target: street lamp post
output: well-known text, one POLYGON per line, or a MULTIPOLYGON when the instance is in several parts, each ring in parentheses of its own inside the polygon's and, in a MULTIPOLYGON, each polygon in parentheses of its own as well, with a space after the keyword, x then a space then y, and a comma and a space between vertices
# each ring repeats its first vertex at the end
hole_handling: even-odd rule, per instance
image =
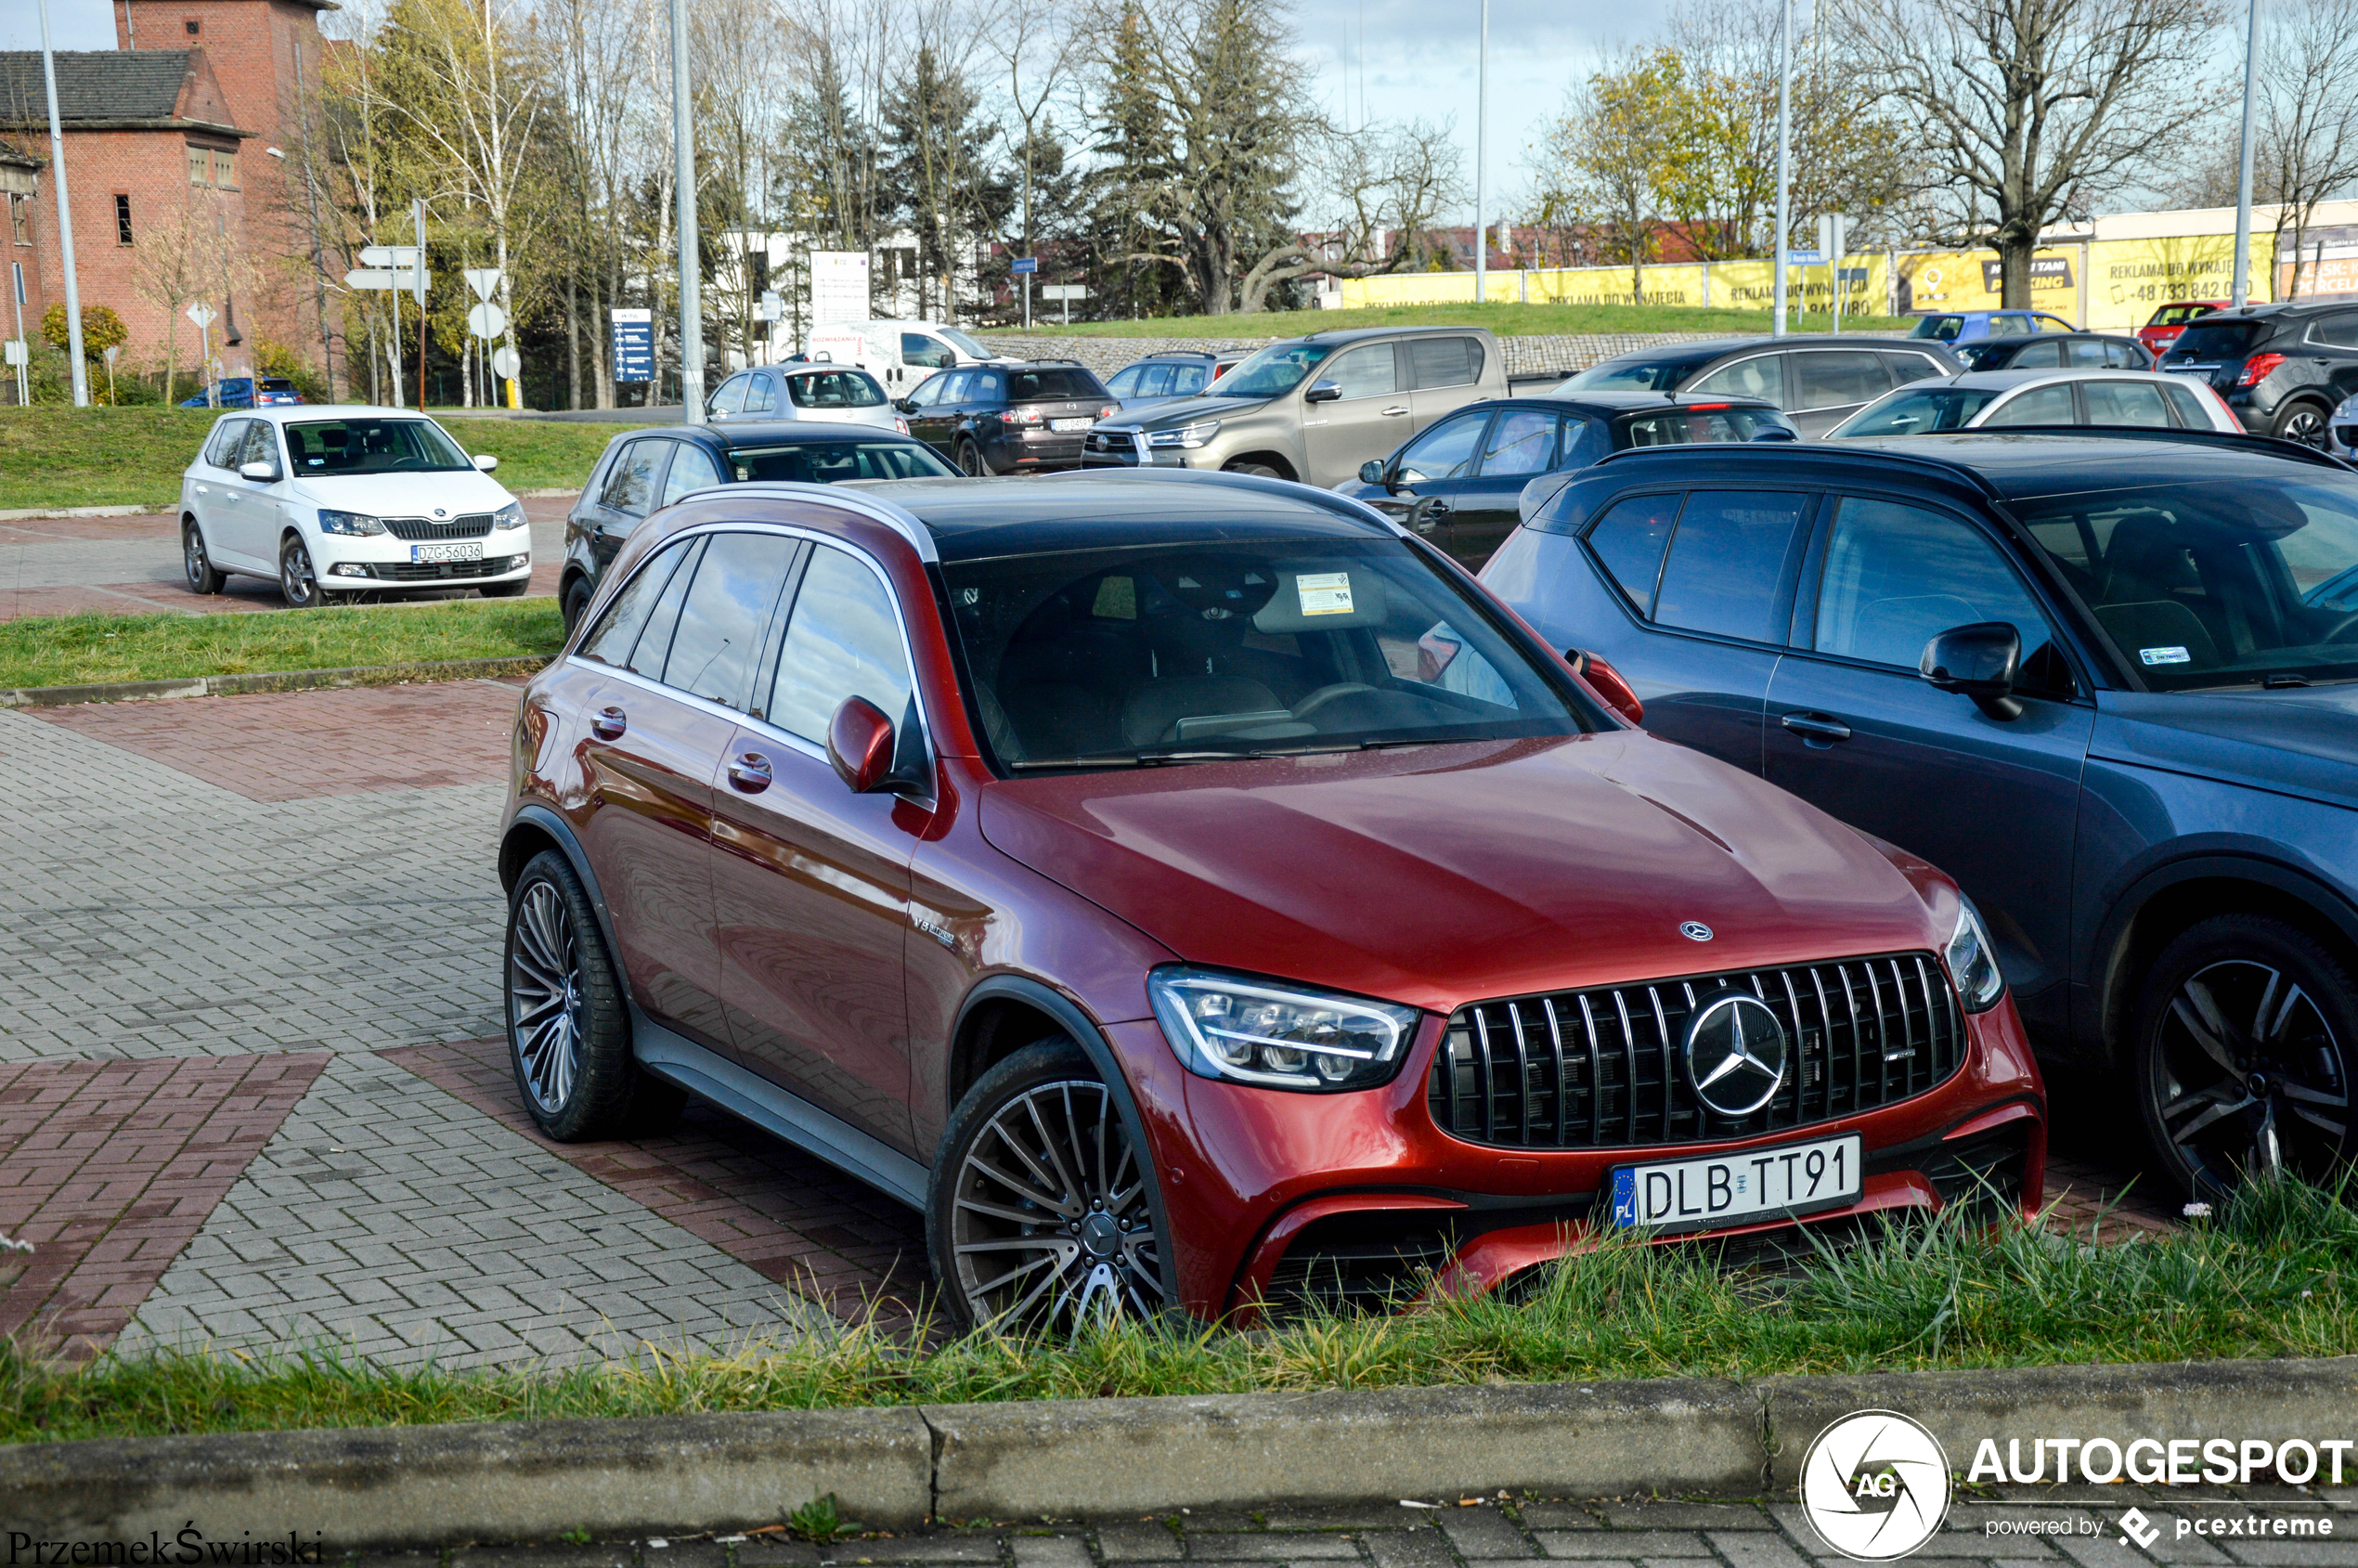
POLYGON ((51 165, 58 208, 73 400, 76 407, 86 407, 90 402, 85 367, 74 248, 62 134, 58 107, 47 0, 39 0, 38 6, 52 156, 51 165))
POLYGON ((690 424, 705 424, 703 343, 702 340, 695 175, 692 122, 687 0, 670 0, 675 177, 677 184, 683 420, 690 424))
POLYGON ((2243 96, 2232 293, 2232 305, 2239 308, 2248 302, 2252 191, 2254 155, 2253 123, 2257 35, 2261 6, 2260 0, 2249 0, 2243 96))
POLYGON ((1487 45, 1490 0, 1482 0, 1478 74, 1476 232, 1474 239, 1475 265, 1475 303, 1486 303, 1487 197, 1486 173, 1487 97, 1487 45))
POLYGON ((1790 151, 1789 111, 1791 63, 1792 0, 1784 0, 1780 37, 1780 71, 1778 129, 1777 191, 1775 207, 1773 334, 1781 337, 1787 329, 1787 259, 1789 227, 1790 151))

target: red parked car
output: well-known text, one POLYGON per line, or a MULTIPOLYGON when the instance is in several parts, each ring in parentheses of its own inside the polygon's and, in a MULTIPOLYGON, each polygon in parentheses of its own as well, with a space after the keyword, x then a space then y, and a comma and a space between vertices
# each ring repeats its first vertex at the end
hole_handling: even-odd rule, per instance
POLYGON ((2158 356, 2173 343, 2189 323, 2201 317, 2227 307, 2230 302, 2222 300, 2176 302, 2166 304, 2157 308, 2145 325, 2136 330, 2135 335, 2152 354, 2158 356))
POLYGON ((634 532, 565 652, 524 695, 499 865, 512 900, 505 988, 518 1086, 539 1126, 558 1140, 614 1136, 700 1095, 922 1208, 945 1306, 958 1321, 1062 1328, 1096 1311, 1224 1315, 1401 1299, 1433 1283, 1484 1289, 1617 1225, 1733 1233, 1984 1196, 2030 1210, 2043 1186, 2044 1091, 1977 917, 1945 875, 1740 771, 1639 729, 1637 701, 1603 665, 1578 674, 1440 552, 1357 502, 1275 480, 1144 472, 1024 482, 908 481, 859 489, 745 483, 692 495, 634 532))

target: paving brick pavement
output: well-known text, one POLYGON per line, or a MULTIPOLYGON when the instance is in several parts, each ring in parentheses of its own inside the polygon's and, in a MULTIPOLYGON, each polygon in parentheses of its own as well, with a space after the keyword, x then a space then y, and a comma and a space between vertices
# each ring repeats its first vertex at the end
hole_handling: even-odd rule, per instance
POLYGON ((34 1248, 32 1255, 0 1254, 0 1335, 31 1329, 33 1340, 78 1350, 102 1343, 125 1326, 140 1302, 317 1077, 326 1058, 315 1053, 272 1056, 0 1064, 0 1233, 34 1248))
MULTIPOLYGON (((1787 1506, 1739 1501, 1525 1498, 1439 1508, 1257 1509, 1232 1514, 1179 1511, 1131 1522, 980 1521, 896 1535, 866 1534, 819 1545, 792 1538, 779 1526, 712 1538, 657 1537, 584 1544, 469 1545, 442 1552, 353 1553, 346 1562, 364 1568, 857 1568, 872 1564, 988 1564, 994 1568, 1106 1568, 1210 1562, 1354 1564, 1368 1568, 1518 1568, 1566 1560, 1592 1568, 1847 1568, 1787 1506)), ((1947 1529, 1908 1560, 1911 1564, 2057 1567, 2066 1561, 2029 1536, 1990 1532, 1988 1522, 2090 1521, 2098 1533, 2066 1537, 2080 1568, 2144 1568, 2184 1561, 2169 1549, 2178 1516, 2235 1504, 2193 1503, 2157 1489, 2115 1486, 2085 1501, 2021 1491, 2014 1500, 1953 1509, 1947 1529), (2150 1553, 2119 1540, 2115 1522, 2133 1503, 2164 1529, 2150 1553)), ((2254 1506, 2297 1518, 2334 1522, 2331 1538, 2225 1544, 2205 1560, 2237 1568, 2358 1568, 2358 1508, 2303 1488, 2298 1496, 2254 1506)))

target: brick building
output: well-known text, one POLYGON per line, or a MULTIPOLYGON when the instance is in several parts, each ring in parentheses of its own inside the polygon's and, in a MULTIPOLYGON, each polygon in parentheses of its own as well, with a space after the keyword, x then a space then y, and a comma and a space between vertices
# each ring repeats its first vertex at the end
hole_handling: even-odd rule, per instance
MULTIPOLYGON (((143 367, 161 364, 170 341, 184 372, 198 362, 195 328, 161 302, 156 274, 178 264, 187 277, 175 280, 214 309, 214 347, 227 375, 249 374, 263 344, 279 344, 317 367, 327 360, 310 191, 304 179, 320 58, 328 45, 317 23, 329 0, 115 0, 117 51, 60 52, 55 57, 81 303, 112 306, 130 329, 125 358, 143 367)), ((0 52, 0 149, 37 157, 47 152, 47 103, 38 52, 0 52)), ((54 201, 45 188, 45 211, 33 203, 26 243, 11 229, 9 250, 34 256, 27 289, 50 302, 64 296, 54 201)))

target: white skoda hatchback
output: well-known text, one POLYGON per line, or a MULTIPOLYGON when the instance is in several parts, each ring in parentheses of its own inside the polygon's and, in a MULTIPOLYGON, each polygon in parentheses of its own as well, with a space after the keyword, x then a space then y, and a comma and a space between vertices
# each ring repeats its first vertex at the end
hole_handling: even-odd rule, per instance
POLYGON ((291 406, 225 414, 184 473, 181 504, 186 580, 192 592, 214 594, 232 573, 277 579, 291 608, 316 607, 333 594, 435 588, 476 588, 486 597, 520 596, 527 587, 531 567, 527 522, 516 499, 489 475, 497 458, 467 455, 435 421, 413 411, 365 406, 291 406))

